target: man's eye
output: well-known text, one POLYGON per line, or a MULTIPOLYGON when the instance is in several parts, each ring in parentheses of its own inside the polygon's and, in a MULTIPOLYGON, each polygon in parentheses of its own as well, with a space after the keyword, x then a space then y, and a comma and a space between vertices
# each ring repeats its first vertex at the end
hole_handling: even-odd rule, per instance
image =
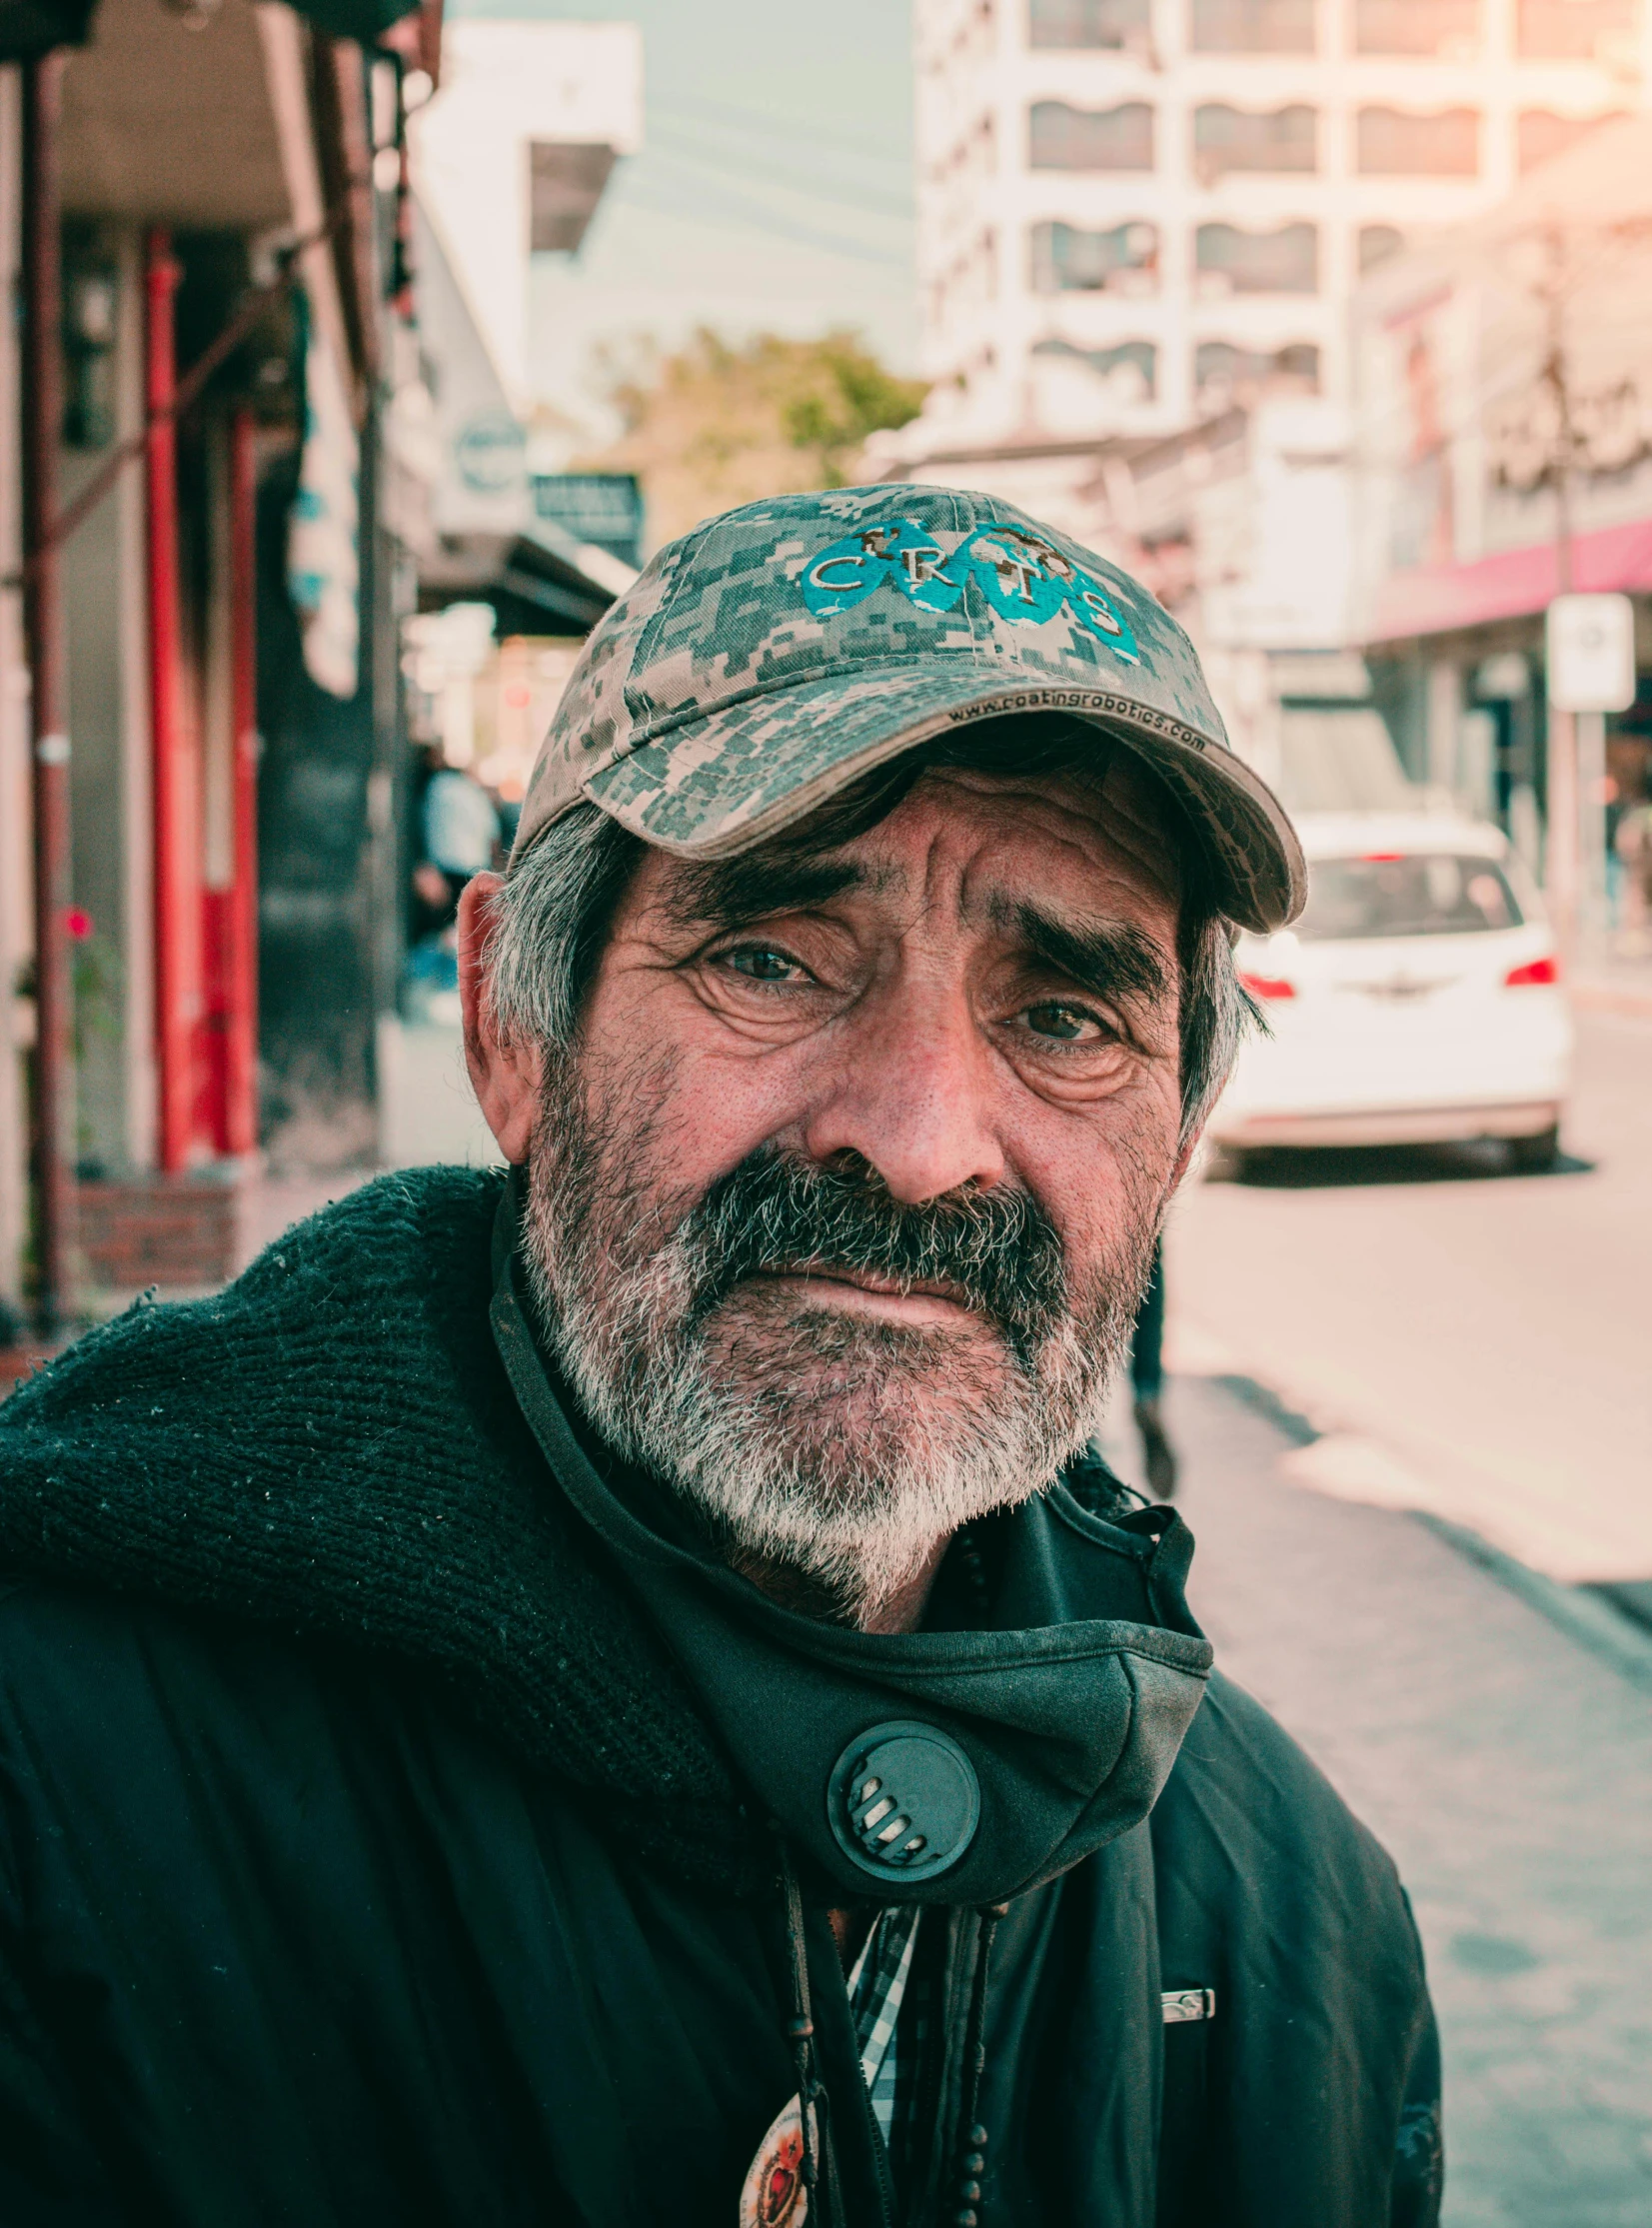
POLYGON ((804 971, 789 956, 773 948, 749 946, 737 948, 722 955, 722 964, 756 982, 773 983, 799 979, 804 971))
POLYGON ((1034 1035, 1058 1042, 1096 1041, 1102 1033, 1095 1017, 1082 1009, 1055 1002, 1047 1002, 1029 1008, 1026 1012, 1027 1025, 1034 1035))

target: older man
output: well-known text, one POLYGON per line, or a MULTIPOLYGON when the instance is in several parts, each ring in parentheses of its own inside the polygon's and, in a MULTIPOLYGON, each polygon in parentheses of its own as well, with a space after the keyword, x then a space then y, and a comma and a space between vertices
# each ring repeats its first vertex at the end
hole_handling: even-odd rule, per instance
POLYGON ((1437 2061, 1416 1939, 1390 1865, 1266 1714, 1218 1677, 1182 1594, 1191 1542, 1170 1510, 1138 1507, 1088 1448, 1165 1212, 1244 1022, 1229 925, 1278 926, 1301 903, 1301 859, 1279 808, 1228 748, 1188 644, 1150 598, 1099 560, 997 502, 931 488, 869 488, 749 505, 664 551, 595 635, 539 761, 508 878, 473 882, 462 912, 468 1059, 510 1178, 445 1169, 382 1180, 287 1235, 219 1300, 127 1314, 14 1396, 0 1429, 0 2218, 9 2223, 588 2224, 592 2227, 1394 2228, 1438 2213, 1437 2061))

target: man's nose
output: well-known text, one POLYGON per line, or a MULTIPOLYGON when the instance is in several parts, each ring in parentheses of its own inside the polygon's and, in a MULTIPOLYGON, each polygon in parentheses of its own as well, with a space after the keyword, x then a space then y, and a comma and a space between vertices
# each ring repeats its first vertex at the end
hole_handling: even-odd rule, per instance
POLYGON ((1004 1158, 990 1115, 994 1064, 965 1000, 893 991, 867 1003, 851 1024, 829 1090, 805 1120, 805 1145, 813 1157, 823 1161, 848 1150, 874 1167, 894 1198, 913 1205, 972 1182, 989 1189, 1004 1178, 1004 1158))

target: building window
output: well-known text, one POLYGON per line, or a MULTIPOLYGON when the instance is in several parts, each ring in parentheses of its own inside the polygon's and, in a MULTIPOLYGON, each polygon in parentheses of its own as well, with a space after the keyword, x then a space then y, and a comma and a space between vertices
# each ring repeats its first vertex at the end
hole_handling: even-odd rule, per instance
POLYGON ((1522 173, 1568 150, 1604 123, 1620 120, 1623 111, 1583 118, 1566 117, 1546 111, 1528 111, 1519 115, 1517 127, 1517 162, 1522 173))
POLYGON ((1273 395, 1316 395, 1319 391, 1319 350, 1311 344, 1293 344, 1276 351, 1251 351, 1223 342, 1206 342, 1196 349, 1194 367, 1195 396, 1199 409, 1206 414, 1273 395))
POLYGON ((1147 104, 1133 101, 1108 110, 1086 111, 1058 102, 1038 102, 1030 110, 1029 163, 1032 169, 1078 171, 1150 171, 1153 166, 1153 112, 1147 104))
POLYGON ((530 252, 577 253, 615 166, 618 152, 612 145, 532 141, 530 145, 530 252))
POLYGON ((1107 399, 1120 407, 1155 399, 1157 347, 1146 341, 1131 341, 1106 349, 1084 351, 1063 340, 1047 339, 1036 344, 1030 354, 1046 363, 1067 365, 1090 373, 1107 392, 1107 399))
POLYGON ((1397 228, 1388 225, 1374 224, 1361 227, 1357 237, 1357 261, 1360 274, 1370 271, 1400 252, 1404 245, 1403 235, 1397 228))
POLYGON ((1150 46, 1150 0, 1029 0, 1029 45, 1035 49, 1098 49, 1146 51, 1150 46))
POLYGON ((1357 121, 1357 169, 1365 174, 1475 175, 1478 168, 1479 116, 1470 109, 1455 109, 1423 114, 1374 107, 1360 110, 1357 121))
POLYGON ((1431 56, 1447 59, 1470 59, 1480 48, 1480 0, 1352 0, 1355 51, 1364 54, 1431 56))
POLYGON ((1199 180, 1206 185, 1228 172, 1312 172, 1316 167, 1316 111, 1302 104, 1265 112, 1244 111, 1213 103, 1196 109, 1194 117, 1194 167, 1199 180))
POLYGON ((1195 264, 1200 294, 1311 293, 1317 292, 1318 234, 1313 224, 1294 223, 1266 232, 1248 232, 1226 224, 1208 224, 1198 227, 1195 242, 1195 264))
POLYGON ((1615 60, 1632 58, 1637 36, 1637 0, 1519 0, 1517 23, 1517 51, 1523 58, 1615 60))
POLYGON ((1311 53, 1315 45, 1314 0, 1190 0, 1190 42, 1192 51, 1230 53, 1257 52, 1311 53))
POLYGON ((1107 231, 1089 231, 1055 221, 1035 224, 1030 231, 1030 284, 1033 292, 1042 295, 1079 291, 1108 291, 1137 296, 1156 290, 1158 261, 1158 228, 1144 221, 1129 222, 1107 231))

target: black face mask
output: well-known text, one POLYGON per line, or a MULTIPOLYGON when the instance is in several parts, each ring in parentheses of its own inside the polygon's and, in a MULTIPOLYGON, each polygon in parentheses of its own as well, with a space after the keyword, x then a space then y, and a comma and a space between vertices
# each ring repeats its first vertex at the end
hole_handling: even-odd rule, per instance
POLYGON ((1213 1653, 1186 1609, 1183 1588, 1193 1542, 1177 1516, 1158 1508, 1108 1520, 1090 1513, 1060 1481, 1014 1513, 993 1519, 997 1569, 989 1628, 875 1636, 818 1621, 777 1605, 701 1543, 650 1488, 603 1477, 560 1405, 529 1324, 516 1252, 513 1184, 491 1319, 516 1396, 564 1493, 604 1543, 662 1631, 753 1796, 747 1817, 730 1819, 731 1835, 779 1824, 821 1891, 839 1900, 988 1905, 1047 1881, 1143 1819, 1158 1796, 1201 1698, 1213 1653))

